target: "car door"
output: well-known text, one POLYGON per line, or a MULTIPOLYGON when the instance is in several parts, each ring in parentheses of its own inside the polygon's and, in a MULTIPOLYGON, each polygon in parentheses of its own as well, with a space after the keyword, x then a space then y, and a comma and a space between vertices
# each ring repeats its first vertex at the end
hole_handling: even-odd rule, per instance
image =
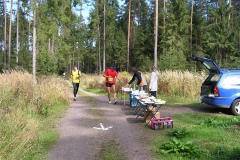
POLYGON ((221 92, 221 96, 226 97, 232 97, 234 99, 240 97, 240 74, 230 74, 223 77, 219 85, 221 88, 219 89, 223 90, 221 92))

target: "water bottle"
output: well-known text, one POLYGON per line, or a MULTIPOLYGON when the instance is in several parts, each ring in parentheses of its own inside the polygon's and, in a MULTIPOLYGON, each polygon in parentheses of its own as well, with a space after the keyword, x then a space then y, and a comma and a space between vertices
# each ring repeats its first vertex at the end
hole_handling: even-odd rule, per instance
POLYGON ((168 123, 167 121, 167 126, 168 128, 172 128, 172 122, 170 120, 168 123))
POLYGON ((167 129, 167 122, 164 122, 164 129, 166 127, 167 129))

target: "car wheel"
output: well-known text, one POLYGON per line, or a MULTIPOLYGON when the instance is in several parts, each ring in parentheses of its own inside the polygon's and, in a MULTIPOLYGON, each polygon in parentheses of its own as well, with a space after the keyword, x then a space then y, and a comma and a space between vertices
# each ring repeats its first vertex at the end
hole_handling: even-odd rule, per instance
POLYGON ((231 111, 234 115, 239 116, 240 116, 240 99, 236 99, 232 104, 231 107, 231 111))

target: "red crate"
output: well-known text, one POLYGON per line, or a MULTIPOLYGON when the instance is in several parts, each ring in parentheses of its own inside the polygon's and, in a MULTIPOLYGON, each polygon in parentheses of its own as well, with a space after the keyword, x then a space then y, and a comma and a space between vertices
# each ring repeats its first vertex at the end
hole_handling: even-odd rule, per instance
POLYGON ((155 130, 157 130, 167 128, 173 128, 173 119, 169 117, 165 117, 167 118, 153 119, 151 121, 151 128, 155 130))

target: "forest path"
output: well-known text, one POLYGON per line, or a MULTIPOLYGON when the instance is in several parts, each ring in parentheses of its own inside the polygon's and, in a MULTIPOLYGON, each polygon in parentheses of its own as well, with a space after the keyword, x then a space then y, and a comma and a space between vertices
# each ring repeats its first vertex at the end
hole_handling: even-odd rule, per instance
POLYGON ((150 137, 152 131, 149 132, 149 128, 144 128, 144 125, 140 125, 142 121, 142 118, 137 119, 133 116, 132 111, 129 107, 125 107, 120 103, 116 105, 108 104, 107 97, 90 93, 80 90, 80 95, 76 101, 72 101, 70 105, 71 105, 66 114, 61 120, 61 124, 58 128, 60 135, 59 141, 57 143, 52 149, 46 159, 53 160, 100 160, 110 152, 115 154, 115 157, 119 157, 119 159, 128 160, 143 160, 147 159, 150 160, 155 159, 151 155, 148 138, 150 137), (100 123, 103 123, 104 127, 114 126, 107 130, 94 129, 93 127, 100 128, 100 123))

